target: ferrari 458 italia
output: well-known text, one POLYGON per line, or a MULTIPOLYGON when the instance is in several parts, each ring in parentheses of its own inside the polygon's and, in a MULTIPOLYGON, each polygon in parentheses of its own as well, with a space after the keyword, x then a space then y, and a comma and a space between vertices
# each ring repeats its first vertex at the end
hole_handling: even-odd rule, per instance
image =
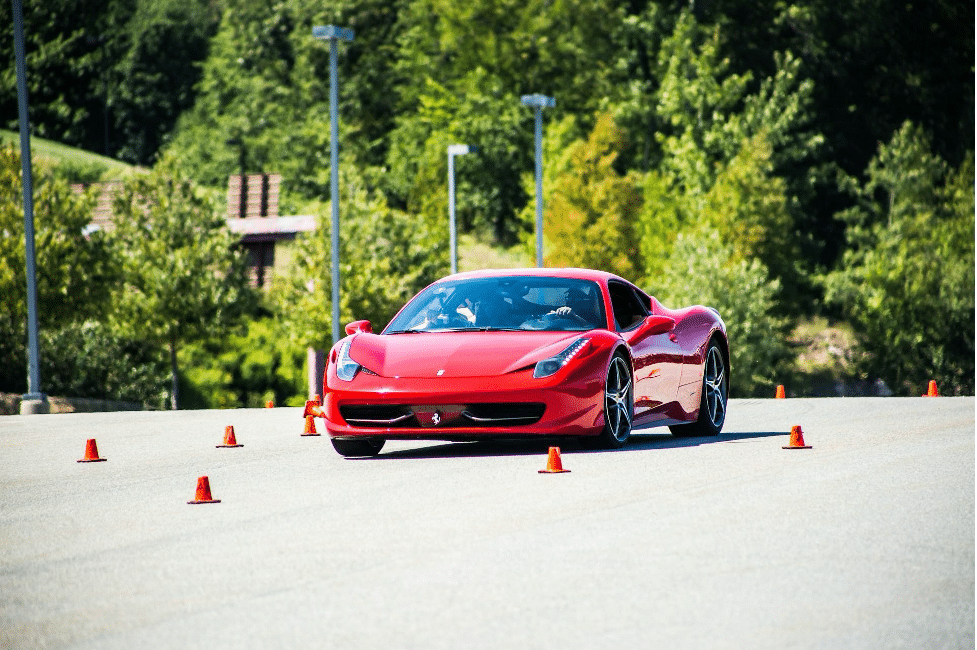
POLYGON ((729 353, 725 324, 716 310, 703 306, 669 309, 629 282, 610 273, 578 269, 518 269, 461 273, 436 281, 411 299, 378 335, 367 320, 348 324, 345 337, 331 349, 324 377, 322 414, 334 448, 345 457, 378 455, 386 440, 409 439, 461 440, 526 437, 580 437, 604 447, 622 447, 636 428, 668 426, 674 435, 718 435, 725 421, 729 378, 729 353))

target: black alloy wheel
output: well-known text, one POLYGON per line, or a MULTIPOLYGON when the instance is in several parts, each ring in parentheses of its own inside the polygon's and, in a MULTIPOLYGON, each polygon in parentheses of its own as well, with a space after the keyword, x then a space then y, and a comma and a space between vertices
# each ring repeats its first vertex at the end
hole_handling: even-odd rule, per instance
POLYGON ((612 358, 609 366, 605 383, 604 398, 605 427, 600 437, 601 446, 613 448, 619 448, 625 445, 631 435, 634 410, 633 387, 633 379, 630 365, 624 356, 617 354, 612 358))
POLYGON ((699 413, 697 420, 690 424, 670 426, 670 430, 674 436, 714 436, 720 433, 725 421, 728 398, 728 374, 726 368, 725 358, 719 345, 714 339, 710 344, 705 360, 703 380, 699 413))

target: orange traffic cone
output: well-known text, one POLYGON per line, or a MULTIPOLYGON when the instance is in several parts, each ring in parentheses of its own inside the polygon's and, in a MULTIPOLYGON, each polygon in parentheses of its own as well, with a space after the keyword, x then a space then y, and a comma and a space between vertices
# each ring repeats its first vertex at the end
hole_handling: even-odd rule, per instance
POLYGON ((318 395, 316 395, 316 399, 306 401, 303 417, 323 417, 320 400, 318 395))
POLYGON ((314 421, 314 417, 310 414, 305 416, 305 425, 304 432, 300 435, 305 436, 317 436, 321 435, 316 431, 316 429, 314 421))
POLYGON ((95 439, 90 439, 87 441, 85 455, 83 459, 79 459, 77 462, 81 463, 98 462, 103 462, 108 459, 98 457, 99 456, 95 439))
POLYGON ((195 499, 186 503, 191 504, 220 503, 220 501, 212 498, 211 490, 208 476, 202 476, 198 478, 195 499))
POLYGON ((243 445, 237 443, 233 425, 227 425, 225 429, 225 433, 223 441, 223 444, 215 446, 218 448, 228 448, 243 447, 243 445))
POLYGON ((924 397, 938 397, 940 396, 937 388, 937 384, 935 380, 930 380, 928 385, 928 389, 927 393, 922 396, 924 397))
POLYGON ((547 465, 546 469, 538 470, 538 473, 563 473, 571 471, 563 468, 560 453, 560 447, 549 447, 547 465))
POLYGON ((783 385, 778 385, 776 389, 775 396, 776 399, 786 399, 785 389, 783 385))
POLYGON ((794 425, 791 430, 789 446, 784 446, 783 449, 809 449, 813 447, 805 444, 802 429, 800 425, 794 425))

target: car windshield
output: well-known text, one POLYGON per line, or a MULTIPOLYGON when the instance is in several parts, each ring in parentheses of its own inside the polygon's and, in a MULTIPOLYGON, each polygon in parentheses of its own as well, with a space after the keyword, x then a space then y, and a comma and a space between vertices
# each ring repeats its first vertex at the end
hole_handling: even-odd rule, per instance
POLYGON ((596 282, 571 278, 506 276, 446 281, 430 286, 415 297, 390 323, 384 333, 389 334, 421 332, 481 330, 486 331, 583 331, 606 327, 606 318, 600 288, 596 282))

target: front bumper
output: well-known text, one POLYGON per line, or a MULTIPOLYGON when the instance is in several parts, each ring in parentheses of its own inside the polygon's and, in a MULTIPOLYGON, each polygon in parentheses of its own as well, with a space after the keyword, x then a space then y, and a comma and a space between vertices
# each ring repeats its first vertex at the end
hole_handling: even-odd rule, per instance
POLYGON ((545 379, 534 379, 531 369, 498 377, 454 378, 385 378, 361 372, 350 382, 339 381, 331 367, 327 372, 323 412, 327 433, 334 438, 362 438, 464 440, 491 438, 552 436, 585 436, 599 434, 604 425, 603 402, 603 368, 598 358, 592 357, 584 365, 545 379))

